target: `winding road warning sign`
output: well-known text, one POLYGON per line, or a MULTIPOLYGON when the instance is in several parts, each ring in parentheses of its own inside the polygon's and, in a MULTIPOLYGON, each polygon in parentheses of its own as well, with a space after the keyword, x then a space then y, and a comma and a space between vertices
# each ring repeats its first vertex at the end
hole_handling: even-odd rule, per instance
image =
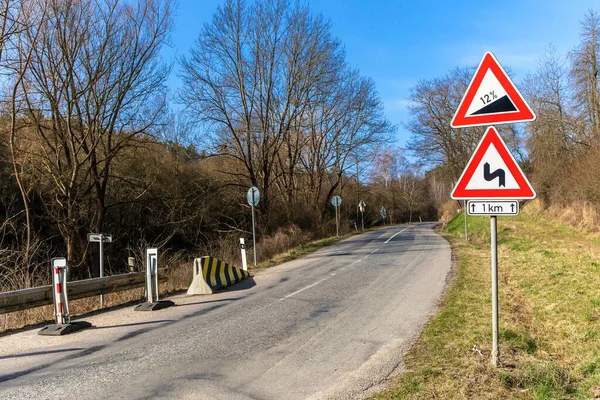
POLYGON ((536 197, 536 193, 518 165, 504 142, 494 127, 489 127, 482 138, 452 192, 451 197, 457 200, 482 199, 532 199, 536 197))
POLYGON ((491 52, 487 52, 484 56, 472 79, 464 96, 450 124, 454 128, 533 121, 536 117, 534 113, 500 64, 491 52))

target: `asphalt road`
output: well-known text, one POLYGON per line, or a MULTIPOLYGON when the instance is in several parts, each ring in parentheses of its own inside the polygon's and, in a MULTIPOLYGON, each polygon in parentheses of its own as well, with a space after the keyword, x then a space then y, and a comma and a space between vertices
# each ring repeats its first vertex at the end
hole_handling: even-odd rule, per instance
POLYGON ((95 327, 64 337, 37 336, 37 329, 0 337, 0 399, 44 398, 55 399, 134 399, 157 398, 190 399, 338 399, 362 398, 374 390, 401 366, 402 356, 435 308, 451 267, 451 255, 448 243, 432 230, 433 224, 395 226, 353 237, 301 259, 257 273, 255 277, 227 291, 208 296, 175 296, 176 307, 154 312, 134 312, 131 307, 104 313, 87 318, 95 327))

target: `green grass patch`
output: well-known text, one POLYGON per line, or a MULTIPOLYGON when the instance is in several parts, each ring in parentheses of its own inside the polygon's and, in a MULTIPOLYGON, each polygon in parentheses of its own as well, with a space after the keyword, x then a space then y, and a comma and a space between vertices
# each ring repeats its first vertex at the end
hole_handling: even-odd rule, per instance
POLYGON ((489 233, 490 227, 489 217, 468 217, 469 242, 464 241, 464 215, 458 215, 449 223, 443 233, 452 245, 457 261, 455 275, 438 313, 428 323, 415 344, 404 358, 405 370, 395 378, 389 389, 372 397, 376 399, 592 399, 600 389, 600 347, 598 343, 600 328, 600 243, 598 237, 563 224, 546 215, 529 213, 526 207, 518 217, 498 218, 499 259, 500 369, 490 366, 491 340, 491 294, 489 233))

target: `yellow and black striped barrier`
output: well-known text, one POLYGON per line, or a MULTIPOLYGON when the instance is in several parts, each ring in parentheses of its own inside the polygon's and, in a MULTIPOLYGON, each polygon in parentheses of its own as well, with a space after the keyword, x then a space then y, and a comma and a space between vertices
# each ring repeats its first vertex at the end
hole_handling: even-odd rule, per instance
POLYGON ((187 292, 188 295, 197 294, 210 294, 214 291, 223 289, 249 277, 249 273, 239 268, 234 267, 214 257, 205 256, 194 260, 194 277, 191 285, 187 292))

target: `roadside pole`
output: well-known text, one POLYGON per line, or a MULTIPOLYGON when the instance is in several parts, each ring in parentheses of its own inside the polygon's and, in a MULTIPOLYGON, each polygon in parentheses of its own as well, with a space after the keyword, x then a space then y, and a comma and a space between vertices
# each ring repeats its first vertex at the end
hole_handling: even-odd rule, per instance
MULTIPOLYGON (((112 235, 103 233, 88 233, 87 238, 89 242, 99 242, 99 276, 104 278, 104 242, 111 243, 112 241, 112 235)), ((100 294, 100 308, 104 308, 104 296, 100 294)))
MULTIPOLYGON (((104 277, 104 261, 103 263, 104 255, 104 248, 103 244, 104 240, 104 236, 101 232, 100 234, 99 247, 99 262, 100 278, 104 277)), ((104 308, 104 298, 102 293, 100 296, 100 309, 104 308)))
MULTIPOLYGON (((254 265, 256 268, 257 262, 256 244, 256 240, 255 221, 255 209, 254 205, 251 206, 252 210, 252 223, 253 243, 253 247, 254 265)), ((254 191, 253 193, 253 202, 254 200, 254 191)))
POLYGON ((361 211, 361 220, 362 232, 364 232, 364 211, 361 211))
POLYGON ((340 196, 336 195, 332 197, 330 201, 333 206, 334 206, 336 214, 336 237, 339 237, 339 207, 342 203, 342 199, 340 196))
POLYGON ((257 264, 256 240, 255 217, 255 206, 259 204, 260 198, 260 193, 258 187, 252 186, 247 193, 247 203, 251 206, 252 212, 252 224, 253 244, 254 266, 258 265, 257 264))
POLYGON ((465 236, 465 241, 468 241, 468 234, 467 215, 467 202, 465 199, 463 202, 464 224, 465 236))
POLYGON ((492 357, 491 361, 493 366, 497 367, 498 365, 499 352, 498 341, 498 285, 498 270, 497 247, 497 216, 490 216, 491 226, 491 269, 492 291, 492 333, 493 337, 492 350, 492 357))
POLYGON ((361 222, 362 232, 364 232, 364 212, 366 205, 364 202, 365 201, 360 200, 358 206, 358 208, 361 214, 361 222))
POLYGON ((335 206, 336 220, 336 237, 339 237, 339 221, 338 210, 338 206, 335 206))

